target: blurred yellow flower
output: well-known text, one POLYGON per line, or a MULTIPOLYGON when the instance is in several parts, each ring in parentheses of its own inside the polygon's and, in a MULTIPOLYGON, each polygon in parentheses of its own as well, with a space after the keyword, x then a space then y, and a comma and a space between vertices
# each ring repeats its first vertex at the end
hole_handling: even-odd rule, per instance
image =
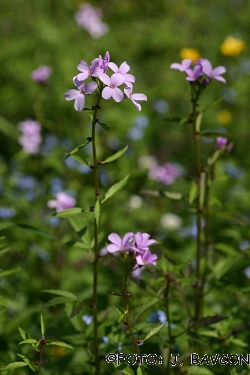
POLYGON ((245 48, 246 47, 246 43, 240 39, 237 39, 231 36, 228 36, 220 46, 220 50, 222 54, 229 56, 236 56, 242 52, 245 48))
POLYGON ((181 58, 184 59, 189 59, 191 58, 194 64, 201 56, 198 50, 194 48, 182 48, 179 53, 181 58))
POLYGON ((222 110, 220 111, 219 111, 217 115, 217 119, 219 123, 225 125, 229 124, 232 120, 232 115, 230 111, 228 110, 222 110))

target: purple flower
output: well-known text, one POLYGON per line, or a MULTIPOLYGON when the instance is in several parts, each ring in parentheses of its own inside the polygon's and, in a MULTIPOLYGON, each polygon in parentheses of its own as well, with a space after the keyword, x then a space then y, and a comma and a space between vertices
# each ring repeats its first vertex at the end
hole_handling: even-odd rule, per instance
POLYGON ((190 67, 192 63, 192 59, 186 59, 182 60, 181 64, 177 63, 172 63, 170 67, 170 68, 175 69, 176 69, 182 72, 186 72, 187 69, 190 68, 190 67))
POLYGON ((125 62, 122 63, 118 69, 118 67, 115 63, 111 62, 110 62, 108 66, 116 73, 119 73, 123 75, 125 79, 124 84, 127 86, 132 88, 132 83, 136 82, 135 81, 135 77, 132 75, 127 73, 130 69, 129 65, 125 62))
POLYGON ((213 69, 210 61, 206 59, 201 59, 203 60, 199 63, 201 64, 203 73, 207 75, 207 77, 211 79, 213 78, 224 83, 226 83, 226 81, 222 76, 221 78, 221 74, 225 73, 226 71, 225 67, 221 66, 217 67, 213 69))
POLYGON ((31 154, 36 154, 39 152, 39 148, 42 141, 42 138, 40 133, 41 131, 41 126, 39 122, 31 120, 28 120, 21 122, 18 124, 18 128, 24 133, 20 136, 18 140, 20 145, 22 146, 24 151, 31 154))
POLYGON ((134 241, 132 245, 130 247, 131 250, 137 252, 143 252, 149 250, 149 246, 158 242, 150 238, 150 236, 148 233, 144 233, 138 232, 134 235, 134 241))
POLYGON ((46 83, 52 71, 52 69, 48 66, 40 66, 39 68, 33 71, 32 70, 31 76, 34 81, 41 83, 46 83))
POLYGON ((102 73, 99 77, 99 78, 103 83, 107 85, 103 90, 102 92, 102 96, 104 99, 108 99, 112 97, 116 102, 120 102, 124 99, 124 95, 120 89, 117 87, 123 84, 125 79, 124 76, 119 73, 117 73, 113 74, 110 78, 106 73, 102 73))
POLYGON ((187 74, 186 80, 191 81, 195 81, 203 74, 201 65, 200 64, 196 64, 193 69, 193 70, 189 68, 189 69, 186 70, 186 74, 187 74))
POLYGON ((82 81, 86 80, 89 76, 94 77, 99 77, 100 74, 104 72, 103 71, 99 66, 100 61, 99 58, 95 58, 91 63, 90 67, 84 60, 81 60, 77 67, 77 69, 83 73, 79 73, 77 76, 78 81, 82 81))
POLYGON ((233 142, 230 142, 227 148, 227 152, 231 152, 233 148, 234 144, 233 142))
POLYGON ((224 137, 218 137, 216 140, 216 148, 219 149, 223 148, 227 143, 228 141, 228 139, 224 137))
POLYGON ((152 253, 148 250, 147 250, 143 252, 143 253, 136 256, 136 261, 138 265, 142 266, 146 264, 151 264, 156 265, 156 259, 159 257, 155 254, 150 254, 152 253))
POLYGON ((98 86, 96 82, 91 82, 87 84, 78 80, 77 77, 74 77, 73 81, 76 86, 78 90, 75 89, 69 90, 64 94, 66 101, 75 100, 74 104, 74 108, 78 111, 82 111, 85 105, 85 94, 91 94, 96 90, 97 86, 98 86))
POLYGON ((147 101, 147 96, 141 93, 138 93, 132 94, 132 87, 126 87, 124 90, 125 94, 125 98, 127 98, 131 100, 136 107, 139 112, 141 109, 141 105, 137 102, 140 101, 147 101))
POLYGON ((76 203, 75 199, 63 192, 60 192, 56 194, 56 200, 52 200, 48 201, 47 206, 50 208, 56 208, 56 212, 58 212, 74 207, 75 203, 76 203))
POLYGON ((111 245, 110 243, 107 247, 107 251, 109 252, 112 253, 119 251, 123 252, 130 249, 130 245, 134 235, 134 233, 130 232, 129 232, 125 234, 123 238, 119 237, 119 235, 115 233, 111 233, 108 237, 109 241, 113 243, 111 245))
POLYGON ((173 184, 177 177, 181 177, 182 176, 184 171, 182 167, 178 164, 174 163, 166 163, 161 166, 159 165, 153 165, 148 175, 150 179, 153 179, 163 183, 167 185, 169 185, 173 184))
POLYGON ((75 19, 78 25, 82 28, 89 32, 90 35, 94 38, 98 38, 108 32, 108 25, 102 22, 101 20, 102 14, 101 9, 92 7, 90 4, 86 3, 80 6, 80 10, 75 14, 75 19))
POLYGON ((104 72, 105 74, 108 69, 109 64, 110 60, 110 55, 108 51, 105 54, 104 58, 102 60, 102 56, 100 54, 99 57, 99 67, 103 70, 103 74, 104 72))

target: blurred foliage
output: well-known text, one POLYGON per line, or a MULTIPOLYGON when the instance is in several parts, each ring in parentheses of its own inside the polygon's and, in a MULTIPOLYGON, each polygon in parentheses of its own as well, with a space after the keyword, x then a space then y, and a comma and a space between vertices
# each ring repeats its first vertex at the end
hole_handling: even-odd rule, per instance
MULTIPOLYGON (((45 219, 52 213, 46 203, 54 197, 58 186, 74 195, 78 206, 88 210, 94 203, 92 170, 85 169, 79 172, 77 163, 65 164, 64 155, 85 140, 91 133, 89 114, 75 112, 72 102, 66 102, 63 93, 74 87, 72 79, 77 73, 76 66, 81 58, 88 62, 109 50, 112 61, 119 65, 126 59, 136 79, 136 92, 146 93, 148 101, 142 103, 142 111, 139 115, 131 102, 102 101, 100 120, 110 126, 110 132, 98 131, 98 159, 103 159, 128 145, 129 149, 124 157, 112 163, 100 167, 102 197, 110 186, 130 174, 129 183, 114 198, 106 203, 102 223, 104 234, 99 247, 104 247, 111 231, 123 236, 128 231, 140 231, 149 233, 161 243, 155 249, 160 259, 157 274, 150 266, 143 274, 148 286, 142 280, 130 285, 132 311, 137 314, 143 305, 157 296, 163 281, 156 279, 168 272, 176 272, 185 279, 191 276, 195 255, 195 243, 193 233, 194 213, 188 205, 190 183, 195 177, 194 150, 190 125, 164 121, 168 117, 187 117, 191 110, 188 87, 184 74, 169 68, 172 62, 181 62, 180 51, 184 48, 194 48, 215 67, 221 65, 226 67, 226 85, 216 81, 211 82, 202 97, 201 108, 222 95, 225 99, 203 115, 202 130, 224 132, 234 144, 233 152, 219 163, 211 191, 211 206, 216 212, 210 219, 211 249, 214 265, 210 270, 204 316, 222 315, 228 318, 211 326, 202 328, 197 342, 203 341, 204 353, 246 353, 249 340, 249 273, 244 272, 250 265, 250 242, 249 223, 250 201, 249 143, 250 135, 249 124, 250 68, 249 45, 250 25, 249 20, 250 0, 228 0, 206 1, 197 0, 175 1, 127 0, 91 1, 92 5, 102 8, 103 20, 109 25, 109 32, 96 40, 77 26, 74 16, 82 2, 78 0, 0 0, 0 65, 0 132, 1 136, 0 163, 0 207, 16 210, 14 217, 1 217, 0 228, 5 240, 0 249, 10 249, 1 256, 1 270, 17 270, 0 279, 0 294, 4 301, 0 311, 0 367, 17 360, 16 352, 30 356, 27 346, 17 347, 20 338, 17 327, 21 326, 35 337, 39 337, 40 313, 42 308, 47 329, 46 333, 50 338, 64 340, 76 349, 72 351, 57 347, 45 349, 43 375, 91 374, 93 370, 89 353, 92 349, 90 343, 93 332, 93 324, 87 325, 80 316, 92 314, 90 306, 84 306, 76 317, 70 318, 72 303, 45 307, 51 296, 41 291, 47 289, 59 289, 73 291, 81 301, 92 297, 92 252, 69 246, 70 242, 79 240, 67 220, 61 219, 57 222, 45 219), (184 167, 185 175, 168 187, 148 178, 148 170, 140 166, 140 158, 149 155, 155 157, 159 163, 174 162, 184 167), (22 151, 18 142, 19 132, 17 124, 29 118, 41 122, 43 142, 40 155, 29 155, 22 151), (223 55, 219 48, 229 35, 245 42, 246 48, 232 56, 223 55), (53 70, 47 85, 39 85, 31 79, 31 72, 41 65, 49 65, 53 70), (144 189, 163 189, 182 193, 184 198, 177 201, 143 194, 144 189), (173 213, 182 219, 182 227, 175 230, 164 228, 160 221, 165 213, 173 213), (133 131, 141 121, 147 124, 136 140, 133 131), (133 197, 141 197, 137 206, 130 202, 133 197)), ((117 345, 121 342, 124 353, 130 353, 130 337, 117 321, 117 316, 112 306, 118 298, 107 293, 108 289, 122 288, 123 279, 117 259, 108 254, 101 260, 99 280, 100 312, 100 337, 108 335, 109 343, 100 343, 100 350, 104 357, 111 352, 118 352, 117 345)), ((182 356, 190 352, 194 337, 177 335, 185 329, 187 314, 179 297, 178 288, 172 286, 170 312, 176 338, 171 344, 171 349, 182 356)), ((145 323, 152 311, 165 309, 161 295, 157 303, 141 314, 135 322, 135 327, 140 337, 144 337, 157 323, 145 323)), ((168 344, 165 328, 141 347, 144 353, 166 352, 168 344)), ((202 138, 201 145, 203 166, 215 147, 215 141, 202 138)), ((193 374, 188 356, 183 367, 174 367, 170 370, 176 374, 193 374)), ((165 368, 159 365, 147 368, 148 374, 162 374, 165 368)), ((93 218, 90 214, 84 214, 81 218, 91 231, 93 218)), ((188 283, 183 286, 187 300, 192 302, 193 292, 188 283)), ((216 366, 216 374, 229 374, 231 366, 216 366)), ((234 366, 234 374, 248 374, 247 366, 234 366)), ((112 374, 115 370, 103 360, 103 374, 112 374)), ((90 149, 84 148, 80 154, 91 162, 90 149)), ((9 373, 21 375, 28 374, 31 370, 21 369, 9 373)), ((87 107, 92 105, 92 98, 87 97, 87 107)))

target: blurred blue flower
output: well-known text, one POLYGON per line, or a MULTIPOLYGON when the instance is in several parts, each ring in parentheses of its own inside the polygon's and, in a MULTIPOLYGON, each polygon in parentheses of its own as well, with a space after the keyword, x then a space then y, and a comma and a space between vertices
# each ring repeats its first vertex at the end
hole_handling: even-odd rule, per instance
POLYGON ((58 178, 54 178, 50 180, 51 191, 50 189, 50 191, 51 195, 55 195, 59 192, 65 189, 64 188, 65 183, 62 179, 58 178))
POLYGON ((106 345, 109 341, 109 338, 107 336, 103 336, 102 339, 102 340, 106 345))
POLYGON ((245 170, 242 168, 237 167, 236 165, 230 162, 226 162, 224 165, 224 169, 227 174, 232 177, 236 179, 240 178, 241 177, 245 174, 245 170))
POLYGON ((83 315, 82 320, 87 324, 85 325, 89 325, 92 321, 94 317, 90 315, 83 315))
POLYGON ((237 96, 238 96, 237 92, 233 89, 232 88, 229 88, 225 89, 223 93, 224 99, 226 102, 232 104, 230 103, 235 103, 237 100, 237 96))
POLYGON ((149 124, 149 120, 148 116, 144 115, 139 115, 135 117, 133 121, 134 126, 138 129, 142 129, 146 128, 149 124))
POLYGON ((243 251, 249 249, 250 245, 250 241, 246 240, 242 240, 242 242, 241 240, 238 246, 240 251, 243 251))
POLYGON ((142 139, 144 136, 144 131, 141 129, 139 129, 135 127, 131 129, 130 129, 127 134, 128 138, 129 138, 134 141, 138 141, 142 139))
POLYGON ((153 311, 151 315, 147 320, 147 322, 154 323, 158 321, 162 324, 164 324, 167 320, 166 313, 163 311, 159 310, 157 311, 153 311))
POLYGON ((169 110, 169 104, 166 100, 162 99, 158 99, 156 100, 155 100, 154 104, 154 108, 158 113, 163 114, 167 113, 169 110))
POLYGON ((54 228, 58 226, 60 222, 60 218, 52 217, 54 218, 49 218, 48 221, 51 226, 52 227, 54 228))
POLYGON ((246 267, 244 270, 244 274, 245 272, 246 277, 250 279, 250 266, 246 267))
POLYGON ((44 143, 43 143, 41 151, 43 156, 47 156, 52 150, 58 146, 59 142, 58 138, 53 134, 47 134, 44 138, 44 143))
POLYGON ((0 207, 0 218, 11 218, 15 216, 16 214, 16 213, 15 209, 6 207, 0 207))

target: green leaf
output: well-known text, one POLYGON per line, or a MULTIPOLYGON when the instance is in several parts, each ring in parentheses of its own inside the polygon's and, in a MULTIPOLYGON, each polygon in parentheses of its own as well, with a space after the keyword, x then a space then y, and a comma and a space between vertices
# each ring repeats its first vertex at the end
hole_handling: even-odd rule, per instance
POLYGON ((138 313, 136 314, 135 319, 137 319, 140 315, 146 311, 154 305, 159 302, 159 299, 157 298, 150 298, 149 302, 148 302, 140 307, 140 309, 138 313))
POLYGON ((3 306, 7 307, 7 305, 3 297, 0 295, 0 304, 5 305, 3 306))
POLYGON ((91 243, 91 239, 88 228, 87 228, 85 219, 82 217, 72 217, 68 218, 70 224, 77 234, 80 237, 85 248, 90 249, 92 248, 91 243))
POLYGON ((189 196, 189 204, 192 204, 196 198, 197 198, 199 194, 199 190, 198 185, 194 180, 193 182, 192 180, 191 185, 189 196))
POLYGON ((217 99, 208 104, 201 112, 205 112, 206 111, 212 107, 216 105, 225 98, 221 97, 217 99))
POLYGON ((141 190, 141 194, 142 193, 153 196, 158 197, 162 197, 174 200, 179 200, 183 198, 182 194, 178 192, 169 191, 157 190, 159 191, 147 190, 141 190))
POLYGON ((26 224, 21 223, 9 222, 3 222, 1 223, 0 224, 0 230, 2 230, 12 226, 16 226, 20 228, 28 231, 39 235, 43 237, 46 237, 52 239, 53 237, 54 236, 50 234, 41 230, 26 224))
POLYGON ((242 341, 242 340, 235 338, 233 338, 230 342, 230 344, 233 344, 240 347, 247 347, 249 346, 248 343, 242 341))
POLYGON ((3 368, 0 369, 1 370, 9 370, 21 367, 28 366, 28 364, 24 362, 14 362, 9 364, 3 368))
POLYGON ((71 155, 72 158, 76 160, 82 164, 87 165, 85 166, 89 166, 89 164, 87 160, 82 158, 78 155, 71 155))
POLYGON ((48 341, 46 345, 52 345, 64 347, 74 350, 75 349, 71 346, 63 342, 57 341, 48 341))
POLYGON ((91 142, 91 140, 87 140, 87 142, 80 145, 75 148, 71 151, 65 156, 64 160, 68 158, 68 157, 73 155, 79 151, 81 149, 91 142))
POLYGON ((202 327, 211 325, 219 322, 227 318, 224 316, 218 316, 216 315, 211 317, 206 317, 202 318, 199 320, 193 323, 190 327, 190 328, 195 329, 202 327))
POLYGON ((44 336, 45 336, 45 328, 42 313, 41 315, 41 335, 44 336))
POLYGON ((181 125, 186 124, 184 123, 188 123, 189 119, 189 118, 172 117, 171 117, 169 118, 165 118, 162 120, 169 122, 176 122, 180 124, 181 125))
POLYGON ((47 217, 48 220, 48 218, 57 217, 61 218, 59 217, 65 218, 76 215, 80 214, 84 212, 89 212, 89 210, 83 210, 83 209, 78 207, 74 207, 74 208, 67 209, 59 212, 58 213, 54 213, 47 217))
POLYGON ((101 202, 100 202, 98 198, 95 203, 94 214, 96 220, 96 224, 99 229, 100 223, 102 212, 101 202))
POLYGON ((227 244, 221 243, 217 243, 219 244, 214 245, 214 248, 217 250, 219 250, 226 254, 233 256, 239 255, 238 254, 238 250, 234 248, 234 247, 227 244))
POLYGON ((5 276, 9 276, 9 275, 21 270, 21 269, 19 266, 18 268, 10 270, 7 270, 0 272, 0 278, 7 277, 5 276))
POLYGON ((205 195, 206 187, 206 172, 201 172, 199 186, 200 186, 199 203, 199 209, 201 209, 202 211, 204 204, 205 195))
POLYGON ((135 374, 132 368, 128 366, 126 367, 125 368, 121 370, 119 366, 117 369, 123 373, 125 375, 133 375, 135 374))
POLYGON ((19 332, 23 340, 26 340, 26 334, 27 334, 25 330, 24 330, 20 327, 18 327, 19 332))
POLYGON ((107 131, 111 130, 110 129, 109 126, 104 123, 98 122, 98 123, 101 127, 107 131))
POLYGON ((195 126, 196 132, 200 132, 200 129, 202 117, 202 113, 199 113, 197 117, 196 118, 196 122, 195 126))
POLYGON ((56 297, 54 298, 49 301, 44 305, 43 305, 41 309, 43 309, 53 306, 60 304, 67 303, 73 303, 72 299, 63 297, 56 297))
POLYGON ((163 328, 165 327, 165 326, 168 322, 165 323, 151 330, 142 341, 145 341, 157 333, 163 328))
POLYGON ((104 199, 100 202, 103 203, 108 199, 110 198, 125 186, 128 180, 130 175, 127 175, 120 181, 112 186, 111 187, 106 193, 104 199))
POLYGON ((137 369, 137 375, 146 375, 144 368, 141 366, 140 365, 137 369))
POLYGON ((30 338, 25 340, 24 340, 19 343, 18 345, 25 344, 37 344, 37 340, 30 338))
POLYGON ((68 298, 73 300, 78 301, 77 297, 72 293, 67 291, 61 290, 57 290, 51 289, 49 290, 43 290, 43 292, 45 292, 58 295, 68 298))
POLYGON ((118 321, 119 322, 124 319, 125 316, 127 312, 123 310, 123 309, 116 305, 113 305, 115 308, 119 316, 118 321))
POLYGON ((117 293, 111 290, 108 290, 108 293, 112 295, 120 296, 120 293, 117 293))
POLYGON ((209 138, 225 137, 229 136, 229 134, 222 133, 220 132, 205 131, 200 134, 202 137, 209 138))
POLYGON ((128 146, 126 146, 126 147, 112 155, 107 158, 103 161, 102 160, 102 164, 111 162, 118 159, 125 153, 128 148, 128 146))
POLYGON ((191 375, 214 375, 214 373, 209 370, 208 369, 201 366, 190 366, 188 369, 188 374, 191 375))

